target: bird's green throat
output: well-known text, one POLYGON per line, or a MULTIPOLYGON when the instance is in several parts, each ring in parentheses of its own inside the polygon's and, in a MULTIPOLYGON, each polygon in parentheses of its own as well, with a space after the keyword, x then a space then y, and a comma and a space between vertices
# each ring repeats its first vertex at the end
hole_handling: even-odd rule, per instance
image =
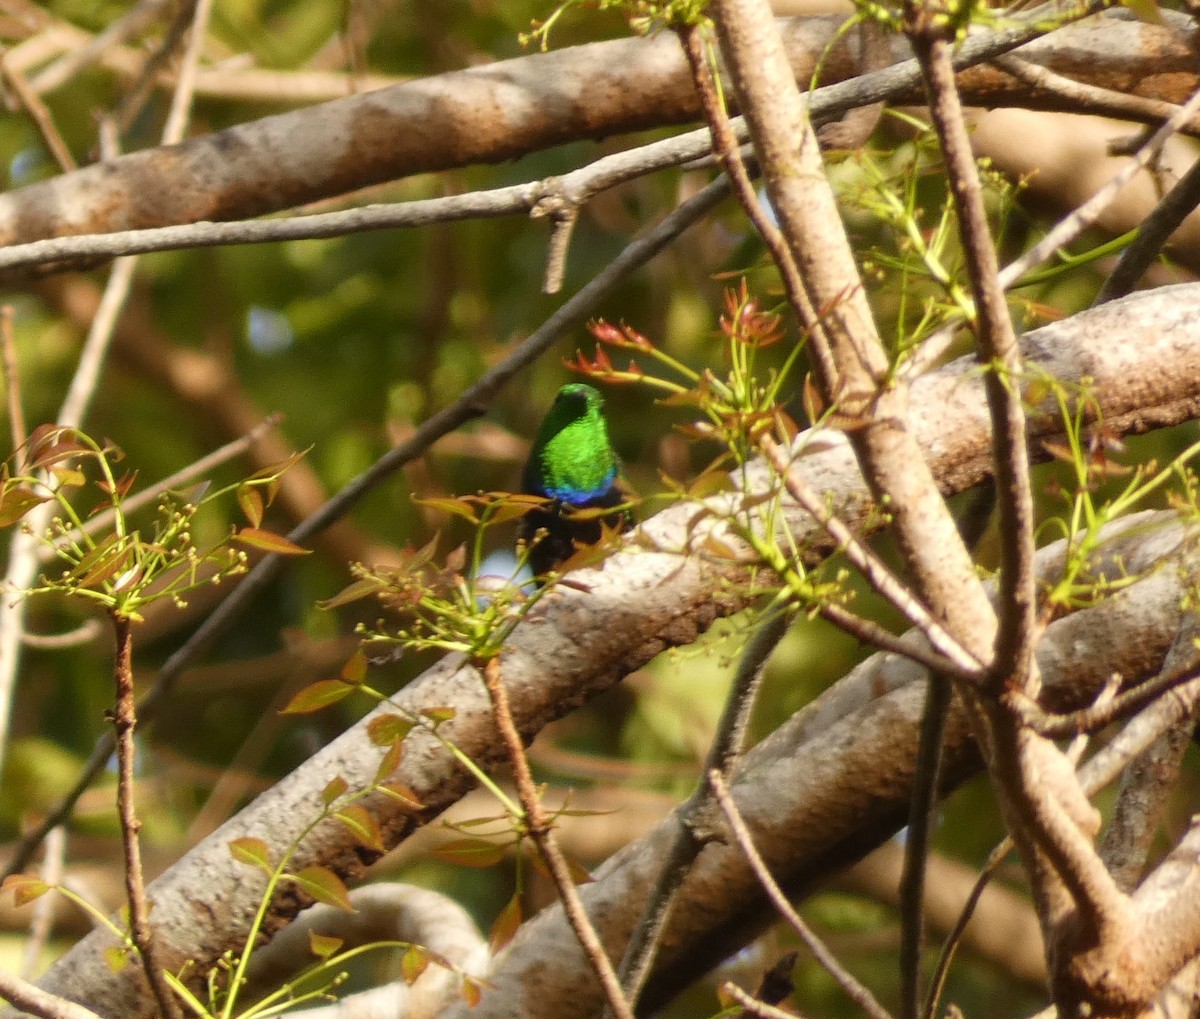
POLYGON ((563 386, 538 430, 523 479, 523 489, 574 505, 581 505, 607 492, 615 481, 618 470, 617 458, 610 444, 605 420, 602 412, 603 400, 599 392, 589 385, 579 383, 563 386))

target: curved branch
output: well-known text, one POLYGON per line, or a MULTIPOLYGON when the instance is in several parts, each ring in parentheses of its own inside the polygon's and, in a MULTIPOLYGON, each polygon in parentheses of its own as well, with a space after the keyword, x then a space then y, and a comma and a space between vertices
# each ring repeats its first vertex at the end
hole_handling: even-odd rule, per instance
MULTIPOLYGON (((79 234, 95 234, 256 216, 419 173, 512 159, 568 142, 696 121, 701 113, 684 58, 673 34, 600 43, 547 54, 536 54, 398 85, 254 121, 177 145, 134 153, 0 195, 0 246, 79 234)), ((1164 28, 1108 16, 1096 22, 1066 27, 1021 49, 1024 60, 1138 96, 1161 85, 1170 92, 1154 98, 1182 100, 1198 83, 1193 54, 1172 20, 1164 28)), ((854 39, 845 39, 821 63, 822 81, 844 83, 815 94, 814 114, 827 101, 830 116, 881 100, 920 101, 920 79, 901 42, 894 43, 893 66, 854 79, 861 67, 854 39)), ((1060 94, 1039 91, 991 67, 975 66, 960 82, 965 101, 990 106, 1010 104, 1059 109, 1067 102, 1060 94)), ((788 20, 783 37, 795 75, 807 81, 839 25, 838 17, 788 20)), ((957 68, 977 64, 1037 36, 1039 21, 968 40, 955 57, 957 68)), ((1102 9, 1105 0, 1089 0, 1081 13, 1102 9)))

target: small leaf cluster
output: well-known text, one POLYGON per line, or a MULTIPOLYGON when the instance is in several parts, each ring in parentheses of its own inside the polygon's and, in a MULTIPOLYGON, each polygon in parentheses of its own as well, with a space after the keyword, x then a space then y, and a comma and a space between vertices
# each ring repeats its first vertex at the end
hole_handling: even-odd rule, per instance
POLYGON ((1139 508, 1161 491, 1173 508, 1187 520, 1199 519, 1196 477, 1188 464, 1200 454, 1200 441, 1190 445, 1162 467, 1152 459, 1130 467, 1117 458, 1126 450, 1123 441, 1106 426, 1087 377, 1073 386, 1026 366, 1022 397, 1034 413, 1052 406, 1063 425, 1063 441, 1042 441, 1042 449, 1052 460, 1064 466, 1068 479, 1052 477, 1045 487, 1046 495, 1064 505, 1062 513, 1045 518, 1038 532, 1067 541, 1064 564, 1057 578, 1045 587, 1042 597, 1049 613, 1086 607, 1140 579, 1137 575, 1097 578, 1094 563, 1103 546, 1103 533, 1111 522, 1139 508), (1166 491, 1172 479, 1179 484, 1178 490, 1166 491))
POLYGON ((592 321, 588 328, 600 344, 590 360, 580 352, 564 363, 569 370, 605 383, 644 385, 663 395, 662 406, 696 408, 701 419, 679 428, 689 438, 716 441, 724 450, 710 470, 732 462, 741 467, 755 455, 760 437, 771 433, 788 442, 798 432, 795 424, 782 408, 784 390, 804 344, 795 343, 781 366, 768 369, 765 379, 760 379, 759 353, 782 339, 785 334, 779 314, 763 310, 743 279, 739 287, 726 289, 724 314, 720 316, 718 334, 726 353, 726 370, 720 378, 710 367, 698 371, 676 359, 626 323, 615 325, 603 320, 592 321), (673 378, 649 374, 632 358, 624 369, 615 365, 607 349, 634 351, 666 369, 673 378))
MULTIPOLYGON (((488 869, 497 865, 511 852, 516 862, 516 880, 513 894, 492 925, 489 937, 490 949, 494 955, 510 941, 524 920, 525 866, 528 861, 548 882, 553 881, 551 873, 531 839, 521 809, 501 796, 506 812, 494 816, 477 818, 446 825, 460 833, 461 837, 445 842, 433 851, 434 856, 446 863, 471 868, 488 869)), ((598 816, 606 812, 571 808, 569 794, 562 806, 547 813, 547 822, 553 827, 560 817, 598 816)), ((586 868, 568 858, 567 863, 574 883, 578 885, 589 883, 593 880, 586 868)))
POLYGON ((137 476, 132 472, 116 473, 124 454, 110 442, 97 442, 79 429, 49 425, 38 427, 20 452, 0 467, 0 526, 10 526, 27 517, 35 507, 53 503, 53 514, 34 536, 48 547, 59 572, 45 574, 26 594, 55 592, 92 601, 117 616, 137 621, 144 605, 167 597, 182 606, 187 592, 247 570, 247 553, 232 544, 289 555, 305 554, 305 549, 261 527, 263 512, 276 494, 280 477, 298 458, 260 470, 235 486, 206 494, 202 486, 190 494, 167 490, 158 495, 149 527, 137 529, 130 520, 136 498, 130 494, 137 476), (208 546, 196 547, 192 528, 200 507, 228 493, 233 488, 251 524, 208 546), (89 509, 76 508, 89 495, 94 500, 89 509))
POLYGON ((537 496, 493 492, 446 499, 418 500, 420 505, 461 517, 475 528, 471 549, 461 545, 446 556, 443 566, 436 563, 439 534, 419 549, 406 549, 399 564, 378 568, 359 563, 351 567, 355 581, 321 605, 330 610, 370 597, 375 599, 400 622, 379 619, 374 627, 359 626, 370 645, 395 647, 400 653, 432 649, 461 652, 478 664, 498 655, 515 627, 547 589, 526 590, 516 578, 528 560, 529 549, 521 550, 513 577, 499 578, 479 575, 487 531, 494 526, 507 524, 549 501, 537 496))

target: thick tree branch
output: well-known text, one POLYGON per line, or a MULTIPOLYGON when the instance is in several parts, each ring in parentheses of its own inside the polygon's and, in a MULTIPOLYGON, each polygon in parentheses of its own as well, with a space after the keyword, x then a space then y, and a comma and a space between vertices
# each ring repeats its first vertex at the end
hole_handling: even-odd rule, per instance
MULTIPOLYGON (((694 121, 700 113, 685 62, 672 35, 602 43, 549 54, 538 54, 400 85, 248 123, 179 145, 132 154, 0 196, 0 246, 40 239, 251 217, 341 194, 378 182, 451 167, 507 160, 570 141, 694 121)), ((1162 98, 1181 101, 1198 83, 1192 55, 1167 11, 1165 29, 1116 18, 1062 29, 1022 49, 1025 60, 1134 94, 1147 94, 1146 68, 1153 65, 1155 87, 1169 86, 1162 98)), ((822 65, 822 81, 843 82, 827 91, 830 116, 884 99, 917 101, 921 89, 915 64, 908 60, 850 82, 863 66, 849 41, 834 48, 822 65)), ((807 81, 836 29, 839 18, 812 18, 783 23, 793 74, 807 81)), ((960 80, 966 102, 1039 106, 1038 93, 994 68, 975 67, 960 80)), ((955 57, 956 67, 976 64, 1036 37, 1055 11, 1043 12, 1016 28, 969 39, 955 57)), ((1104 8, 1103 0, 1062 6, 1079 16, 1104 8)), ((1050 94, 1041 98, 1050 108, 1062 108, 1062 98, 1050 94)), ((893 59, 903 61, 907 54, 899 43, 893 59)))

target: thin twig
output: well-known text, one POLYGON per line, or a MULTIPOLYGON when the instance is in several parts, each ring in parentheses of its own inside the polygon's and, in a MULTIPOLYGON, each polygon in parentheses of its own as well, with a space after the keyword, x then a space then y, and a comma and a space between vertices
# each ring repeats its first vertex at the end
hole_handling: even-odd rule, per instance
POLYGON ((125 862, 125 888, 129 911, 130 934, 140 956, 147 979, 162 1014, 173 1019, 182 1019, 181 1007, 165 980, 149 919, 149 905, 146 898, 140 851, 141 822, 137 819, 134 805, 135 759, 134 729, 136 724, 135 699, 132 659, 132 624, 128 617, 113 612, 111 616, 116 642, 114 677, 116 692, 113 716, 118 770, 117 800, 125 862))
POLYGON ((6 84, 29 115, 38 129, 46 145, 62 172, 71 172, 78 169, 78 165, 61 135, 50 112, 20 72, 10 66, 6 58, 0 57, 0 71, 6 84))
POLYGON ((92 643, 104 630, 97 619, 88 619, 72 630, 57 634, 35 634, 27 631, 22 634, 22 642, 24 646, 46 650, 57 650, 92 643))
POLYGON ((634 1019, 633 1009, 625 997, 615 969, 586 911, 566 860, 553 833, 553 826, 543 809, 522 740, 512 717, 506 688, 501 675, 499 658, 492 658, 482 665, 484 681, 492 701, 495 723, 506 748, 516 788, 524 814, 524 827, 534 842, 554 881, 566 916, 601 985, 609 1010, 619 1019, 634 1019))
POLYGON ((935 673, 946 675, 964 683, 977 683, 981 674, 978 669, 966 670, 954 662, 910 637, 897 636, 874 621, 859 616, 835 603, 824 603, 817 608, 820 616, 861 642, 908 659, 935 673))
MULTIPOLYGON (((1115 117, 1122 113, 1133 119, 1146 123, 1164 122, 1177 113, 1180 108, 1178 104, 1100 87, 1065 76, 1023 59, 1014 52, 995 57, 991 62, 1020 81, 1036 89, 1062 98, 1071 104, 1072 112, 1087 113, 1090 107, 1096 112, 1108 117, 1115 117)), ((1200 134, 1200 118, 1194 117, 1182 124, 1180 129, 1193 134, 1200 134)))
POLYGON ((0 307, 0 355, 3 365, 6 387, 8 417, 17 473, 23 473, 25 469, 27 432, 21 392, 19 363, 13 330, 13 307, 6 304, 0 307))
MULTIPOLYGON (((699 830, 710 810, 712 799, 708 782, 702 778, 686 802, 675 811, 676 827, 654 885, 649 893, 622 959, 620 975, 627 999, 636 1006, 651 970, 669 917, 674 897, 705 841, 699 830)), ((783 608, 774 604, 767 609, 764 620, 753 633, 742 654, 707 754, 703 773, 728 774, 741 750, 745 732, 766 662, 786 630, 787 616, 783 608)))
POLYGON ((848 997, 872 1019, 892 1019, 889 1012, 882 1006, 869 990, 844 968, 835 956, 797 913, 767 867, 754 845, 752 837, 722 775, 714 769, 708 773, 708 779, 718 803, 738 844, 762 887, 778 911, 792 927, 819 964, 829 973, 848 997))
POLYGON ((1028 699, 1014 699, 1014 704, 1023 724, 1043 737, 1054 739, 1081 733, 1092 733, 1123 717, 1130 715, 1164 694, 1195 679, 1200 673, 1200 665, 1194 657, 1183 665, 1162 672, 1141 684, 1104 703, 1098 702, 1091 706, 1064 714, 1047 713, 1038 703, 1028 699))
POLYGON ((1200 203, 1200 161, 1196 161, 1142 222, 1134 239, 1125 249, 1094 301, 1093 306, 1124 296, 1130 292, 1151 264, 1162 252, 1170 237, 1200 203))
MULTIPOLYGON (((302 545, 337 520, 403 465, 422 455, 437 440, 483 412, 493 397, 516 375, 571 329, 582 323, 628 274, 645 264, 728 195, 728 183, 722 178, 715 180, 626 247, 619 256, 562 305, 511 354, 464 391, 459 398, 424 421, 404 442, 398 444, 286 535, 291 541, 302 545)), ((144 725, 150 720, 171 691, 182 672, 216 643, 250 602, 274 580, 286 561, 281 556, 267 555, 249 572, 231 593, 163 665, 154 684, 137 708, 144 725)), ((111 733, 102 736, 73 787, 35 829, 23 837, 4 873, 19 873, 28 864, 48 830, 69 818, 75 803, 104 768, 113 750, 111 733)))
POLYGON ((918 1019, 923 998, 921 976, 924 935, 924 902, 926 865, 931 833, 936 818, 944 736, 952 697, 951 684, 945 677, 932 672, 928 679, 922 719, 899 891, 899 905, 902 933, 899 957, 901 981, 901 1016, 905 1019, 918 1019))
POLYGON ((137 6, 91 39, 86 44, 68 52, 30 79, 29 86, 36 93, 40 95, 57 89, 98 60, 109 47, 118 46, 149 25, 172 0, 140 0, 137 6))
POLYGON ((759 442, 764 454, 783 480, 789 494, 807 512, 826 529, 876 591, 901 612, 907 620, 925 636, 933 647, 956 667, 958 675, 965 674, 979 676, 981 663, 953 638, 873 551, 862 542, 841 519, 832 513, 825 501, 812 492, 781 446, 768 436, 759 442))
POLYGON ((1035 680, 1034 650, 1038 627, 1037 614, 1033 502, 1020 379, 1021 363, 1016 334, 999 279, 999 266, 983 200, 982 188, 954 76, 949 40, 930 20, 929 9, 912 6, 905 15, 911 20, 909 35, 928 89, 930 112, 946 165, 948 182, 956 209, 977 320, 975 330, 980 360, 988 367, 984 379, 995 447, 995 474, 1001 553, 998 601, 1001 607, 991 686, 1025 689, 1035 680))
MULTIPOLYGON (((184 39, 192 22, 197 0, 181 0, 162 38, 153 51, 144 60, 137 78, 127 90, 114 110, 111 118, 118 127, 120 133, 127 131, 139 116, 159 77, 184 39)), ((179 91, 179 78, 177 77, 173 95, 179 91)), ((176 104, 173 97, 172 108, 176 104)))
POLYGON ((746 1012, 761 1019, 802 1019, 802 1015, 796 1012, 784 1010, 759 1000, 731 981, 725 981, 719 986, 722 994, 736 1001, 746 1012))
POLYGON ((181 141, 185 136, 193 102, 196 74, 212 8, 212 0, 195 0, 188 39, 168 114, 162 131, 163 143, 169 145, 181 141))
POLYGON ((1008 289, 1017 284, 1025 273, 1049 258, 1058 250, 1071 242, 1094 224, 1123 187, 1139 172, 1155 158, 1170 137, 1178 131, 1181 125, 1200 112, 1200 89, 1184 105, 1155 132, 1121 170, 1105 185, 1053 228, 1033 248, 1001 270, 999 277, 1001 286, 1008 289))
POLYGON ((992 850, 959 914, 957 921, 945 941, 930 983, 929 993, 922 1012, 924 1019, 936 1019, 951 964, 982 895, 990 881, 1006 857, 1015 847, 1011 838, 1006 837, 992 850))
MULTIPOLYGON (((547 214, 550 220, 550 234, 547 246, 547 256, 542 291, 546 294, 551 295, 559 292, 562 286, 570 243, 578 218, 578 207, 572 204, 566 206, 555 212, 547 214)), ((531 210, 531 216, 537 215, 538 206, 531 210)))

